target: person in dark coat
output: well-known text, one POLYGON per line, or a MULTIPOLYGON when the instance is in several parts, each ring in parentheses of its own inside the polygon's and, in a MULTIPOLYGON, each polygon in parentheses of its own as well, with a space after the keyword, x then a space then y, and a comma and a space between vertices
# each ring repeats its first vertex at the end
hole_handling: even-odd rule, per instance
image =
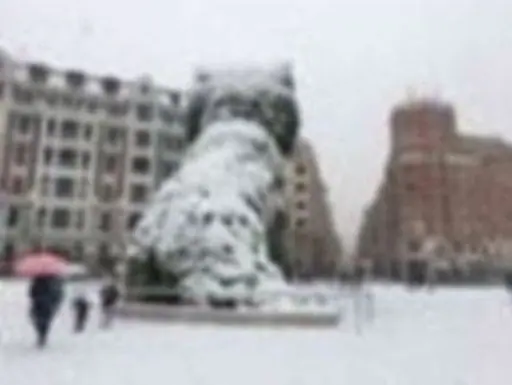
POLYGON ((30 317, 37 335, 37 345, 42 348, 46 345, 48 336, 52 322, 59 309, 63 296, 63 286, 61 278, 50 276, 41 276, 33 279, 31 283, 29 292, 30 302, 30 317))
POLYGON ((100 301, 102 313, 102 326, 106 328, 110 326, 113 318, 113 312, 116 305, 119 299, 120 295, 119 290, 117 286, 114 281, 109 281, 101 288, 100 295, 100 301))
POLYGON ((82 333, 85 329, 88 318, 90 308, 90 304, 87 298, 83 295, 77 295, 73 301, 73 305, 75 317, 74 330, 77 333, 82 333))
POLYGON ((511 293, 512 293, 512 272, 506 272, 504 276, 504 281, 506 289, 511 293))

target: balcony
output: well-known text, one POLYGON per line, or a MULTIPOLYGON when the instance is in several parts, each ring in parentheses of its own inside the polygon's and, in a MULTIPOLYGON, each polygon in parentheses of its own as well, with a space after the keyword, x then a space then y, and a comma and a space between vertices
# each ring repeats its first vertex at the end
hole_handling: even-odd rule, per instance
POLYGON ((42 64, 34 63, 35 64, 30 64, 28 67, 29 76, 31 81, 35 83, 41 84, 46 82, 47 81, 50 70, 49 69, 46 65, 42 64))
POLYGON ((182 99, 182 96, 180 92, 176 91, 171 91, 168 93, 170 104, 174 107, 179 107, 181 103, 182 99))
POLYGON ((115 96, 119 93, 121 85, 121 84, 120 80, 114 77, 110 76, 106 77, 104 77, 101 82, 102 84, 103 91, 107 94, 111 96, 115 96))
POLYGON ((66 72, 66 82, 69 87, 74 89, 78 89, 82 88, 85 83, 86 78, 83 72, 76 70, 70 70, 66 72))

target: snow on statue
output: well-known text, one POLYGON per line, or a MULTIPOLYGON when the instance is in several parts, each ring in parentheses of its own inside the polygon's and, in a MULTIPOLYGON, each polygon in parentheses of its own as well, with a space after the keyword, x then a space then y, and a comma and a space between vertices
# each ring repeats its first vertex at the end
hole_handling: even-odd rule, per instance
POLYGON ((284 280, 279 268, 269 259, 265 230, 273 218, 280 193, 277 183, 283 171, 284 159, 292 150, 299 126, 299 118, 291 69, 287 65, 271 69, 251 68, 240 70, 223 70, 201 71, 197 74, 195 86, 192 90, 187 111, 186 125, 191 145, 177 174, 163 184, 148 206, 134 233, 134 240, 143 248, 153 248, 162 266, 180 277, 180 288, 189 295, 199 298, 211 296, 237 298, 244 298, 269 285, 284 285, 284 280))

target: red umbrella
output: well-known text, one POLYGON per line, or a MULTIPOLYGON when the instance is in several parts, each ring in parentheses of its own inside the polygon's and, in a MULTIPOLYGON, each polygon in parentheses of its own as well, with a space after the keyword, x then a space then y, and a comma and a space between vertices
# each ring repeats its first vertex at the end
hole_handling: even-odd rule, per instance
POLYGON ((32 253, 25 256, 15 263, 14 269, 17 275, 32 277, 37 276, 54 275, 58 275, 58 276, 66 274, 68 263, 59 256, 55 254, 44 252, 39 253, 32 253))

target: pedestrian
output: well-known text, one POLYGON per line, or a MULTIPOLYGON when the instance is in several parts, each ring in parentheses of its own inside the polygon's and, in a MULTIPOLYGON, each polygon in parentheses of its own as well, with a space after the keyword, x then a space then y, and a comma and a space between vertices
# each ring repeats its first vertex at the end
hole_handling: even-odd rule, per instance
POLYGON ((102 315, 102 325, 105 329, 110 326, 112 322, 115 307, 119 299, 120 294, 117 285, 113 279, 109 279, 102 287, 100 291, 100 300, 102 315))
POLYGON ((90 303, 84 291, 79 293, 75 295, 73 302, 74 318, 74 329, 75 333, 80 333, 84 331, 86 327, 87 322, 89 315, 90 307, 90 303))
POLYGON ((32 279, 29 290, 30 306, 30 317, 37 336, 37 346, 41 348, 45 347, 47 343, 48 335, 50 331, 52 322, 60 307, 63 296, 63 284, 61 278, 54 276, 38 276, 32 279))
POLYGON ((504 281, 505 287, 508 292, 512 294, 512 272, 506 272, 504 275, 504 281))

